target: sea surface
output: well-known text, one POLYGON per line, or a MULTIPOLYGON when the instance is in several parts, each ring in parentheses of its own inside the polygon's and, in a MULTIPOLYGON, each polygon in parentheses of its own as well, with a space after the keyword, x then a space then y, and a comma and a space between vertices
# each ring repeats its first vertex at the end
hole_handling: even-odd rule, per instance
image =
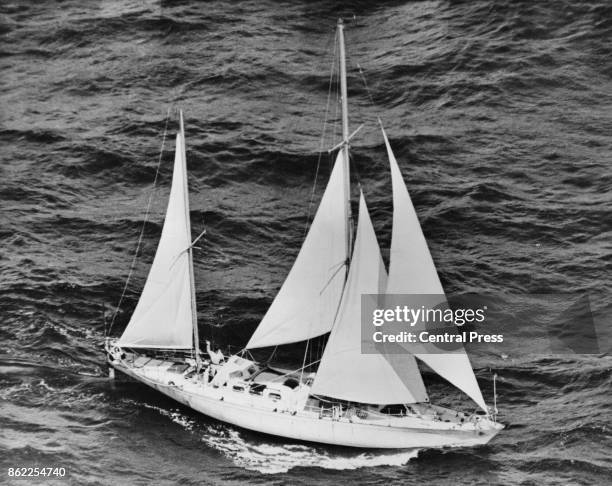
MULTIPOLYGON (((330 81, 337 17, 345 18, 351 129, 365 125, 352 142, 352 175, 362 185, 387 260, 391 226, 390 176, 376 117, 381 117, 401 167, 446 291, 520 296, 536 294, 587 295, 597 321, 609 327, 612 306, 612 6, 609 1, 310 1, 8 1, 0 5, 0 483, 9 483, 8 466, 65 466, 69 484, 311 485, 364 484, 393 485, 605 485, 612 478, 611 359, 608 355, 491 354, 473 361, 486 400, 492 402, 492 374, 497 373, 499 418, 508 427, 487 446, 463 449, 368 452, 276 440, 207 419, 136 383, 109 380, 102 347, 106 322, 117 336, 129 320, 154 254, 167 202, 179 108, 185 112, 193 237, 208 229, 194 257, 201 336, 221 347, 244 345, 289 271, 328 177, 331 161, 327 152, 339 139, 337 84, 330 81)), ((461 394, 431 375, 427 379, 432 400, 447 404, 461 394)), ((289 348, 280 358, 300 362, 301 354, 289 348)))

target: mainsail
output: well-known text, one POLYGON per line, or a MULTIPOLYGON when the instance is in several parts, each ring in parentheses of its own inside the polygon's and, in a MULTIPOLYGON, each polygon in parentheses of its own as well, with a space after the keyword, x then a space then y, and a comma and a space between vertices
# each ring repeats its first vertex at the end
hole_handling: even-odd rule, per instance
POLYGON ((363 194, 361 194, 357 232, 350 269, 337 319, 332 330, 312 387, 312 393, 355 402, 379 404, 408 403, 422 402, 427 400, 427 394, 417 365, 413 356, 409 354, 395 355, 391 364, 383 354, 362 354, 361 311, 361 294, 382 294, 386 286, 387 276, 374 230, 363 194))
MULTIPOLYGON (((446 298, 415 210, 383 127, 382 129, 391 168, 394 213, 387 294, 403 294, 440 295, 440 302, 446 303, 446 298)), ((445 353, 415 353, 416 357, 423 361, 434 371, 472 398, 483 410, 487 409, 468 357, 462 347, 453 352, 445 353)), ((416 326, 412 331, 417 332, 421 330, 416 326)))
POLYGON ((177 134, 172 184, 163 228, 156 254, 139 301, 128 325, 117 344, 123 347, 193 349, 193 333, 191 261, 188 250, 191 244, 187 187, 187 176, 183 135, 177 134))
POLYGON ((321 202, 301 249, 291 270, 271 306, 248 343, 246 348, 254 348, 280 345, 304 340, 319 336, 331 330, 339 305, 345 280, 347 255, 346 242, 348 227, 345 204, 349 204, 344 196, 345 171, 341 151, 337 158, 321 202))

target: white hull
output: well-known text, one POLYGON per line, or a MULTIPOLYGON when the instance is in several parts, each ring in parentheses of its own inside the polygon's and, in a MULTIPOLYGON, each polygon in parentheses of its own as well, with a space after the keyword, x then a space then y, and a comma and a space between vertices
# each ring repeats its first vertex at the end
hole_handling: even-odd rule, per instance
POLYGON ((151 367, 135 368, 123 360, 110 362, 114 368, 189 407, 212 418, 253 431, 296 440, 351 447, 395 449, 412 448, 434 448, 477 445, 489 442, 503 427, 483 417, 464 423, 452 423, 421 416, 408 416, 400 417, 388 416, 370 417, 363 419, 354 416, 349 419, 345 417, 321 416, 318 410, 281 410, 283 405, 259 396, 252 396, 247 392, 235 392, 231 386, 214 387, 178 373, 172 373, 151 367))

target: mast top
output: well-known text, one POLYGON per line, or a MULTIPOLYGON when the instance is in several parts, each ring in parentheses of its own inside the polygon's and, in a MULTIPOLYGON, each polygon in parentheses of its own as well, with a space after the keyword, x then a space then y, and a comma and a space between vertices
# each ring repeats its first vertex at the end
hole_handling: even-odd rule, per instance
POLYGON ((342 115, 342 138, 343 142, 341 151, 343 155, 344 173, 344 180, 345 214, 347 228, 346 235, 346 248, 347 262, 350 261, 352 250, 352 225, 350 193, 349 143, 350 137, 349 130, 348 107, 348 97, 346 67, 346 61, 344 35, 344 26, 342 18, 339 18, 337 26, 338 30, 339 60, 339 70, 341 99, 342 115))

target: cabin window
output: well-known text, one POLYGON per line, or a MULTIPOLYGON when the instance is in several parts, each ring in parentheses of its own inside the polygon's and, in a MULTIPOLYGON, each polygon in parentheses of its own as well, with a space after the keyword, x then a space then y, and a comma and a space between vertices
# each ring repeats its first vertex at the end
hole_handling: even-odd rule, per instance
POLYGON ((269 398, 276 401, 281 399, 281 397, 280 393, 270 392, 268 395, 269 398))
POLYGON ((242 385, 233 385, 233 390, 239 392, 243 392, 245 391, 245 387, 242 385))
POLYGON ((367 411, 363 409, 357 409, 356 414, 358 418, 362 419, 366 419, 368 416, 369 415, 367 411))
POLYGON ((298 380, 294 378, 287 378, 283 383, 283 385, 288 387, 292 389, 295 389, 299 384, 298 380))
POLYGON ((386 405, 379 411, 384 414, 395 415, 406 415, 406 407, 402 404, 394 404, 390 405, 386 405))
POLYGON ((250 393, 256 395, 262 395, 265 389, 266 389, 266 385, 260 384, 255 384, 250 387, 250 393))

